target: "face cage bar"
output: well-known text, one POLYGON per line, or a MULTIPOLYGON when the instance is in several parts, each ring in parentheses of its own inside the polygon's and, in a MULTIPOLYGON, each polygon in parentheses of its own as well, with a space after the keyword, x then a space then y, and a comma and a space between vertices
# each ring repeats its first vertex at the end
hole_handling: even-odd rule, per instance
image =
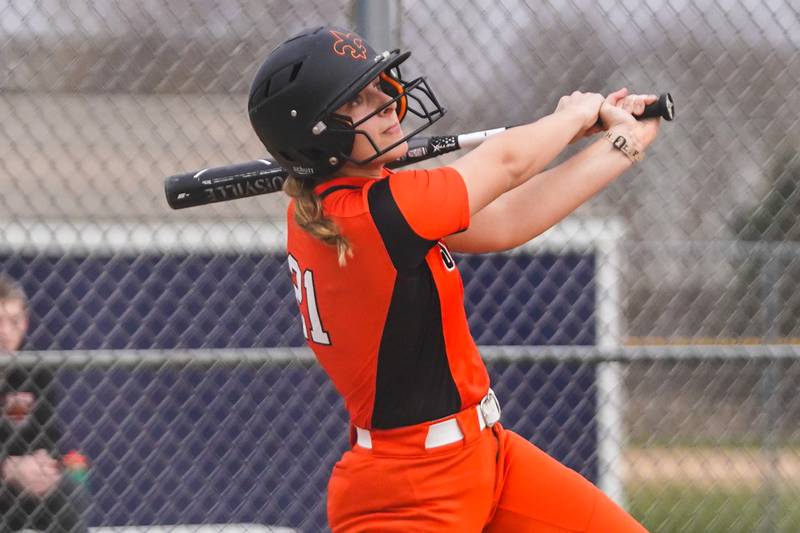
MULTIPOLYGON (((375 152, 375 154, 363 160, 355 160, 346 154, 340 153, 340 157, 357 165, 367 164, 383 154, 406 142, 440 119, 446 111, 439 103, 424 77, 419 77, 409 82, 400 81, 405 91, 399 93, 390 100, 370 114, 348 127, 341 128, 331 127, 329 131, 345 133, 353 133, 365 136, 375 152), (427 121, 409 134, 382 150, 377 145, 370 135, 365 131, 356 128, 384 110, 403 97, 409 98, 415 101, 422 110, 418 111, 407 102, 407 111, 427 121), (419 91, 426 96, 435 109, 429 111, 424 101, 411 91, 419 91)), ((350 122, 350 118, 337 114, 331 115, 345 122, 350 122)))

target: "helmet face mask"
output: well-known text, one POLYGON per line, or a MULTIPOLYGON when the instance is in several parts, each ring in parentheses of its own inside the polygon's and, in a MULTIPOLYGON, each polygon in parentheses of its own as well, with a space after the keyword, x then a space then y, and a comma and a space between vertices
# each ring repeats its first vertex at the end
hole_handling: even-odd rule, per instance
POLYGON ((361 165, 369 163, 407 141, 425 129, 443 115, 444 111, 439 104, 424 78, 420 77, 409 82, 381 73, 381 88, 392 98, 379 107, 357 121, 353 123, 348 116, 335 113, 329 115, 337 125, 330 127, 332 131, 339 132, 343 134, 350 133, 363 136, 375 153, 363 159, 355 159, 349 154, 340 154, 345 160, 357 165, 361 165), (396 103, 396 111, 400 123, 407 116, 408 112, 421 119, 421 123, 400 139, 387 146, 381 148, 367 131, 359 128, 363 124, 389 107, 396 103), (434 106, 434 109, 428 109, 423 99, 416 93, 422 92, 434 106))
POLYGON ((445 112, 423 76, 407 82, 400 75, 399 65, 409 57, 411 53, 397 50, 375 54, 358 35, 334 28, 314 28, 291 38, 272 52, 258 71, 251 88, 248 106, 251 124, 267 149, 278 162, 297 177, 313 179, 327 177, 339 170, 345 163, 366 164, 397 147, 441 118, 445 112), (417 122, 403 138, 382 149, 361 125, 393 104, 400 121, 410 116, 417 122), (392 98, 354 123, 351 118, 335 112, 377 78, 380 82, 380 88, 392 98), (374 151, 370 156, 358 160, 351 157, 356 135, 363 135, 374 151))

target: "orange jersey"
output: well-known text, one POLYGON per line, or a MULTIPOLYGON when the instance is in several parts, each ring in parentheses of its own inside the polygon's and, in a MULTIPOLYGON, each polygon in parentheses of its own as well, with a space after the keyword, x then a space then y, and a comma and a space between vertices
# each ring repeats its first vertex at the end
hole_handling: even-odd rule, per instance
POLYGON ((488 375, 469 330, 463 303, 463 284, 455 263, 441 238, 468 228, 469 213, 466 187, 457 171, 447 168, 397 172, 380 179, 341 177, 319 184, 315 190, 322 198, 324 211, 348 240, 353 252, 345 267, 339 266, 335 247, 327 245, 303 231, 294 221, 294 200, 288 207, 288 258, 292 281, 303 322, 303 331, 315 355, 343 397, 353 424, 366 429, 390 429, 442 418, 477 404, 490 387, 488 375))

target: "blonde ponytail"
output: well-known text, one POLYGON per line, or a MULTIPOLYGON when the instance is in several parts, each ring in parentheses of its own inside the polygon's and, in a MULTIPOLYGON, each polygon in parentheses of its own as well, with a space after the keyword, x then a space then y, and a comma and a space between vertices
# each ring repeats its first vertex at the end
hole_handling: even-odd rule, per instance
POLYGON ((329 245, 336 246, 339 266, 346 266, 347 257, 353 257, 353 252, 349 242, 340 232, 338 226, 330 219, 324 215, 321 198, 313 190, 313 184, 308 180, 302 180, 290 175, 284 183, 283 190, 286 194, 295 200, 295 209, 294 218, 296 223, 305 231, 315 238, 329 245))

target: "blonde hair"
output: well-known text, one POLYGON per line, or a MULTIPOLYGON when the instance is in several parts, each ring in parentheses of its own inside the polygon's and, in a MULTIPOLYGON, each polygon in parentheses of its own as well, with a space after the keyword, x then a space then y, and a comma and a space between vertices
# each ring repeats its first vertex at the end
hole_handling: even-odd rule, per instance
POLYGON ((313 237, 329 245, 336 246, 339 266, 346 266, 347 257, 352 257, 353 253, 350 243, 340 232, 339 227, 323 213, 322 199, 313 191, 313 183, 306 179, 299 179, 293 176, 289 176, 284 183, 283 190, 286 194, 295 200, 294 220, 299 226, 313 237))

